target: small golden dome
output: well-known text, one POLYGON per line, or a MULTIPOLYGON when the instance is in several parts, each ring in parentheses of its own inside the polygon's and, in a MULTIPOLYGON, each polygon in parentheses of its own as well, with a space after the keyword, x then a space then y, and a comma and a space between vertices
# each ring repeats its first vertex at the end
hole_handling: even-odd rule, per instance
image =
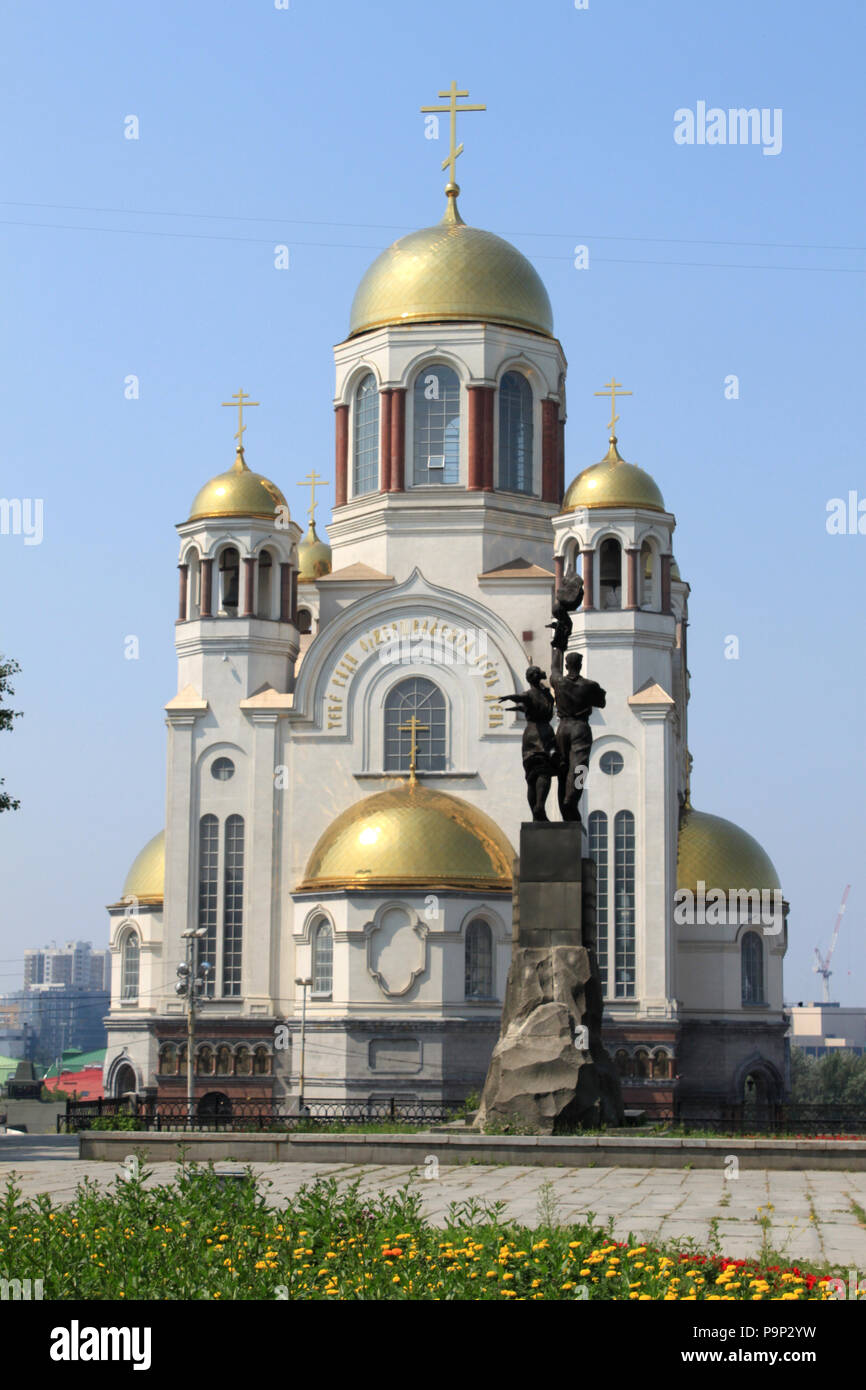
POLYGON ((135 898, 141 903, 158 903, 163 901, 164 895, 165 865, 165 834, 164 830, 153 837, 137 855, 127 875, 120 900, 135 898))
POLYGON ((285 507, 288 517, 288 505, 281 491, 267 478, 250 470, 245 461, 243 449, 239 447, 236 452, 236 459, 231 469, 213 478, 200 489, 193 502, 189 520, 213 517, 255 516, 273 518, 278 507, 285 507))
POLYGON ((466 225, 457 210, 456 196, 450 196, 442 222, 402 237, 381 253, 364 275, 355 294, 350 317, 349 337, 380 326, 426 321, 456 320, 501 323, 553 336, 552 308, 544 285, 534 267, 514 246, 492 233, 466 225))
POLYGON ((320 838, 309 859, 300 889, 329 888, 459 888, 499 892, 511 892, 513 850, 505 835, 489 816, 462 799, 414 781, 364 798, 341 813, 320 838))
POLYGON ((298 575, 300 583, 309 583, 331 572, 332 564, 332 553, 330 545, 320 539, 317 534, 314 521, 311 521, 309 528, 298 546, 298 575))
POLYGON ((602 461, 586 469, 571 483, 564 496, 561 512, 566 513, 584 508, 619 507, 640 508, 665 512, 665 505, 661 492, 651 476, 639 467, 623 460, 618 451, 616 436, 611 436, 608 453, 602 461))
POLYGON ((687 807, 683 812, 679 831, 677 877, 678 888, 696 892, 698 882, 702 881, 707 889, 775 890, 781 887, 779 877, 771 860, 760 844, 748 833, 731 821, 687 807))

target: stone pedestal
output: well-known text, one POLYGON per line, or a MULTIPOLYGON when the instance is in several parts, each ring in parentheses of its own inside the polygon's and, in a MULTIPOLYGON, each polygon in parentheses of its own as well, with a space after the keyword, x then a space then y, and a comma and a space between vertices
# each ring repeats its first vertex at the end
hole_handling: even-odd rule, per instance
POLYGON ((475 1127, 522 1126, 546 1135, 565 1128, 623 1122, 619 1078, 601 1041, 602 992, 595 952, 595 863, 582 857, 582 830, 579 823, 535 823, 522 824, 513 902, 514 945, 503 1010, 500 1038, 492 1056, 475 1127))

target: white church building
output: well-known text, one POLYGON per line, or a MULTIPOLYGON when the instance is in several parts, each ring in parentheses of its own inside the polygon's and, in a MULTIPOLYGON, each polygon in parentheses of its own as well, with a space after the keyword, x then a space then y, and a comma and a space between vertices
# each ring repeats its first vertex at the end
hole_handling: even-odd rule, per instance
POLYGON ((185 1094, 186 1004, 175 991, 190 929, 201 929, 201 957, 210 967, 196 1019, 196 1098, 207 1108, 249 1097, 288 1103, 299 1091, 301 1015, 305 1005, 305 1098, 455 1100, 481 1088, 497 1033, 511 951, 511 874, 521 821, 529 818, 520 754, 522 719, 496 702, 524 685, 529 663, 549 669, 551 607, 557 575, 578 567, 586 589, 570 640, 608 700, 593 716, 594 743, 581 809, 597 880, 599 960, 605 989, 605 1037, 631 1100, 712 1095, 725 1104, 783 1095, 787 1065, 781 981, 788 920, 766 929, 742 895, 781 888, 770 858, 744 829, 690 807, 687 636, 689 588, 673 560, 674 516, 650 474, 622 459, 612 429, 607 456, 565 484, 566 362, 545 288, 531 263, 504 239, 463 223, 452 182, 443 221, 400 239, 375 260, 356 290, 346 338, 335 348, 335 502, 326 542, 294 522, 279 486, 246 464, 241 420, 235 464, 203 485, 179 531, 180 602, 175 625, 178 690, 167 702, 166 825, 140 853, 109 912, 113 969, 104 1090, 180 1098, 185 1094), (703 889, 742 896, 716 921, 676 910, 676 891, 703 889))

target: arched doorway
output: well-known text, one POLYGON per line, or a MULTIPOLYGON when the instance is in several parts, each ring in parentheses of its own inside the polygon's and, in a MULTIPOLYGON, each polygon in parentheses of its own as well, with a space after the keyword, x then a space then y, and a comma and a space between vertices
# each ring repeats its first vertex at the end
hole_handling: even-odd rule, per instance
POLYGON ((127 1093, 136 1091, 137 1087, 135 1071, 131 1065, 124 1063, 116 1071, 114 1082, 114 1094, 116 1098, 121 1098, 127 1093))
POLYGON ((755 1068, 747 1073, 743 1081, 742 1095, 743 1119, 745 1124, 752 1122, 758 1123, 772 1120, 777 1096, 771 1081, 766 1072, 760 1068, 755 1068))
POLYGON ((197 1107, 197 1114, 200 1119, 212 1119, 229 1118, 233 1112, 230 1100, 224 1093, 216 1092, 208 1092, 199 1101, 197 1107))

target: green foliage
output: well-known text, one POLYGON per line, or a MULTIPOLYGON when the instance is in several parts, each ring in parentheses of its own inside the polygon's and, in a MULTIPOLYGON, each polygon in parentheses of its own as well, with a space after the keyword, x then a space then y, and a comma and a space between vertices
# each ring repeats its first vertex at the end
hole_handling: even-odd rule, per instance
POLYGON ((172 1182, 153 1184, 153 1174, 136 1155, 107 1192, 86 1179, 70 1203, 56 1205, 46 1193, 25 1199, 11 1179, 0 1193, 0 1276, 10 1279, 42 1279, 46 1300, 415 1300, 619 1300, 697 1297, 818 1299, 827 1296, 815 1273, 724 1261, 713 1251, 619 1243, 588 1214, 581 1223, 560 1225, 552 1192, 540 1194, 543 1225, 536 1229, 503 1221, 504 1205, 471 1199, 450 1206, 444 1230, 429 1225, 422 1213, 424 1182, 392 1194, 362 1192, 359 1180, 342 1189, 334 1177, 308 1184, 282 1206, 268 1204, 266 1179, 256 1180, 250 1169, 239 1168, 240 1179, 222 1177, 211 1165, 180 1164, 172 1182))
POLYGON ((117 1114, 106 1116, 101 1116, 91 1120, 90 1129, 99 1131, 137 1131, 140 1127, 140 1123, 135 1116, 127 1114, 117 1114))
MULTIPOLYGON (((20 667, 17 662, 0 654, 0 731, 11 731, 14 719, 22 716, 20 712, 3 707, 4 697, 14 695, 14 690, 9 683, 10 677, 20 671, 20 667)), ((6 780, 0 777, 0 812, 19 809, 20 801, 12 798, 9 793, 2 790, 6 780)))
POLYGON ((850 1051, 842 1049, 830 1051, 820 1058, 809 1057, 799 1048, 791 1047, 791 1060, 792 1102, 804 1104, 846 1104, 866 1106, 866 1056, 858 1056, 850 1051))

